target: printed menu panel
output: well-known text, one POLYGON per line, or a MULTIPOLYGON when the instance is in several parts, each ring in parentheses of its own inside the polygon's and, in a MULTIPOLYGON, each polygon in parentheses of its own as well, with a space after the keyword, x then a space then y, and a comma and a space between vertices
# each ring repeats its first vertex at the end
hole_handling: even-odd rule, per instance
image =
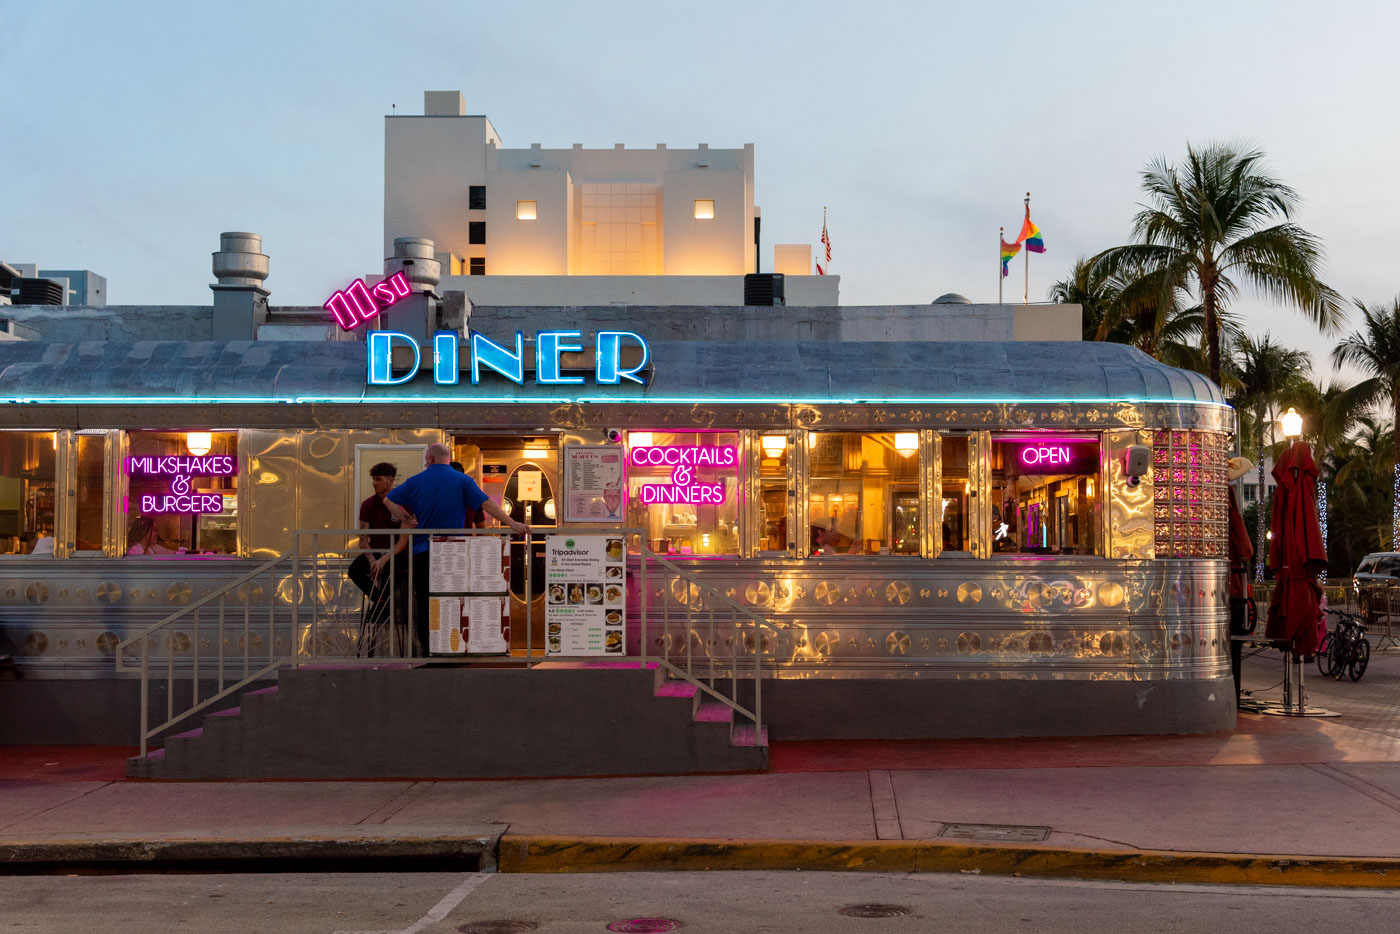
POLYGON ((563 450, 564 522, 619 523, 623 522, 623 451, 619 445, 564 445, 563 450))
POLYGON ((432 596, 429 601, 429 653, 436 655, 475 655, 508 654, 510 638, 509 601, 508 596, 432 596))
POLYGON ((602 535, 578 535, 558 534, 548 537, 546 552, 546 608, 547 654, 564 656, 623 655, 625 648, 625 551, 621 537, 602 535))
POLYGON ((431 537, 429 568, 429 594, 503 593, 508 591, 510 552, 510 540, 508 535, 442 536, 431 537))

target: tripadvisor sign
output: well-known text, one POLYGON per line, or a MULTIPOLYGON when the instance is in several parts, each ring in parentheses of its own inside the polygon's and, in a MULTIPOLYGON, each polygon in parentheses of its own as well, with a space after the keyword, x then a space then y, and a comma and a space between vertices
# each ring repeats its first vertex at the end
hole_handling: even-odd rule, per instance
MULTIPOLYGON (((478 333, 472 333, 469 341, 461 341, 457 331, 444 331, 435 334, 431 345, 433 381, 440 385, 457 385, 462 370, 469 370, 473 386, 481 383, 483 371, 489 371, 523 387, 527 374, 524 332, 516 332, 513 347, 503 346, 478 333)), ((598 385, 618 385, 625 380, 644 386, 647 381, 641 374, 649 363, 649 348, 644 338, 631 331, 601 331, 596 334, 592 379, 598 385), (640 348, 640 354, 631 353, 625 366, 622 358, 624 349, 640 348)), ((396 331, 371 331, 367 336, 367 385, 398 385, 414 379, 423 364, 423 352, 412 336, 396 331), (411 350, 410 365, 404 368, 402 355, 396 367, 394 349, 411 350)), ((577 373, 566 374, 561 361, 562 354, 583 354, 582 331, 537 331, 530 380, 537 385, 566 385, 586 383, 586 377, 577 373)))

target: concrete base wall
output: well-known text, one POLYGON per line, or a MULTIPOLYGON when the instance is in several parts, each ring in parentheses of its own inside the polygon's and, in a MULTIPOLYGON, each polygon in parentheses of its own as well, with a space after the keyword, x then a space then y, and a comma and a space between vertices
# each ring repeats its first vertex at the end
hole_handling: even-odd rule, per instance
POLYGON ((203 736, 169 741, 165 759, 142 764, 154 778, 435 778, 561 776, 749 771, 766 767, 766 748, 732 746, 729 723, 692 722, 690 698, 654 697, 652 670, 397 669, 292 670, 281 673, 278 694, 244 695, 240 716, 205 718, 203 736))
POLYGON ((1216 680, 1139 682, 994 680, 989 681, 897 679, 881 680, 765 680, 762 713, 772 740, 961 738, 1169 734, 1200 733, 1234 729, 1236 722, 1235 688, 1231 676, 1216 680))
MULTIPOLYGON (((63 680, 53 679, 7 680, 0 676, 0 745, 140 745, 140 681, 132 679, 95 679, 63 680)), ((150 685, 149 703, 154 723, 163 720, 168 703, 164 680, 150 685)), ((192 691, 189 680, 177 681, 177 709, 188 707, 192 691)), ((173 732, 185 731, 199 725, 200 717, 196 714, 190 722, 177 725, 173 732)), ((216 693, 217 684, 210 681, 201 684, 201 698, 216 693)), ((210 709, 236 705, 237 698, 230 699, 210 709)))

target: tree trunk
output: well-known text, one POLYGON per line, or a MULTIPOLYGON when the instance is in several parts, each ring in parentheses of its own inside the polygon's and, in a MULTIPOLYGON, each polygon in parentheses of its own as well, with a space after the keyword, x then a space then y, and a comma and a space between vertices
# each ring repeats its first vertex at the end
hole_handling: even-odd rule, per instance
POLYGON ((1212 272, 1201 276, 1201 292, 1205 335, 1207 343, 1208 362, 1211 380, 1218 386, 1222 386, 1222 373, 1217 310, 1216 277, 1212 272))
POLYGON ((1263 430, 1261 417, 1256 419, 1257 431, 1256 458, 1258 481, 1258 489, 1256 501, 1256 557, 1255 580, 1262 583, 1267 560, 1267 543, 1266 532, 1271 516, 1266 517, 1265 474, 1263 460, 1263 430))
POLYGON ((1393 450, 1392 479, 1392 524, 1390 549, 1400 549, 1400 385, 1392 389, 1392 430, 1393 450))

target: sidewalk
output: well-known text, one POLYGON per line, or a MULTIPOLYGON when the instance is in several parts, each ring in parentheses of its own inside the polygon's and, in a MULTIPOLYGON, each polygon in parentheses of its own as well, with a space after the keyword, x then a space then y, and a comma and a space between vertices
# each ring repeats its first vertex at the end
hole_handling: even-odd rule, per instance
MULTIPOLYGON (((672 868, 832 868, 994 872, 1132 879, 1397 886, 1400 873, 1400 655, 1377 655, 1361 684, 1308 679, 1310 703, 1343 711, 1341 720, 1303 720, 1243 715, 1235 732, 1202 736, 888 742, 775 743, 766 774, 503 781, 244 782, 163 783, 111 780, 128 750, 73 750, 41 762, 55 750, 0 748, 0 869, 36 862, 140 865, 194 860, 455 858, 489 870, 540 872, 672 868)), ((1266 697, 1281 668, 1276 656, 1246 663, 1246 685, 1266 697)))

